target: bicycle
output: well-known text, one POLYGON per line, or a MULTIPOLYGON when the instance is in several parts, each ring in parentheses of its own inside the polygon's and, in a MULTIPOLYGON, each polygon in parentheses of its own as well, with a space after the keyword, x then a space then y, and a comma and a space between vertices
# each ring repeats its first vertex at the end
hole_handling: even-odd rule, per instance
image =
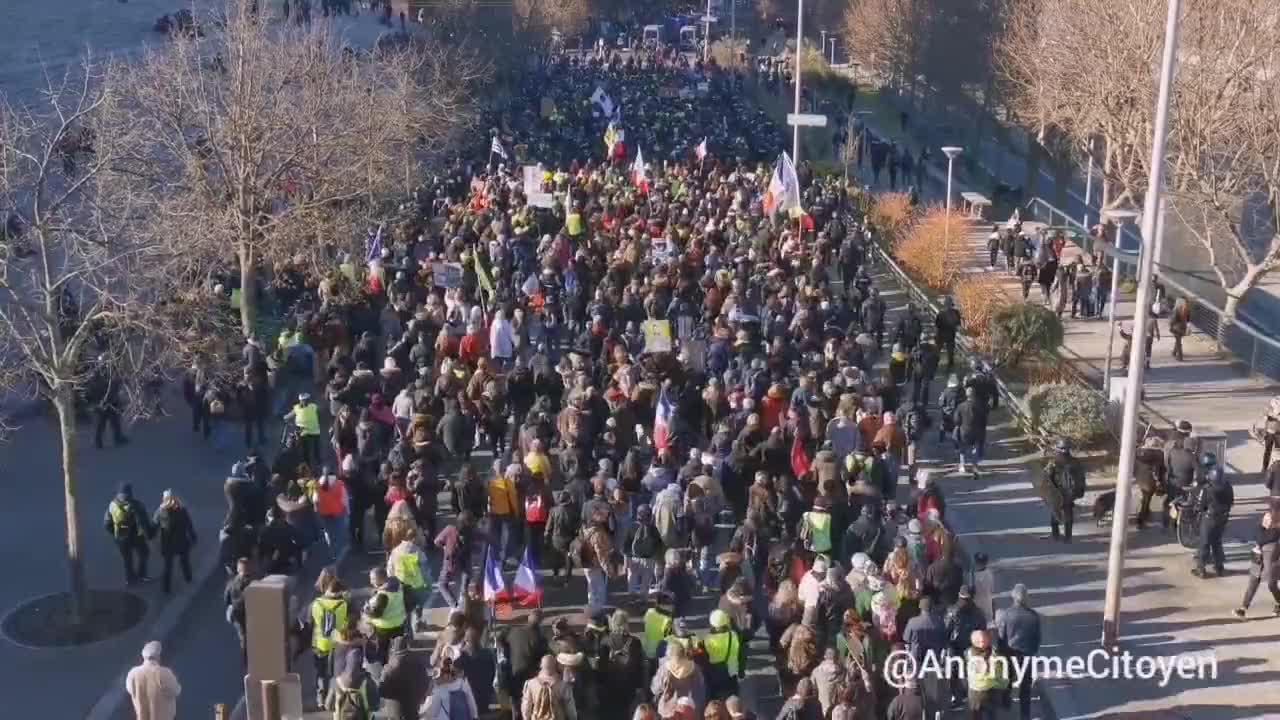
POLYGON ((1202 484, 1198 484, 1180 498, 1176 499, 1170 509, 1170 519, 1174 523, 1177 539, 1184 548, 1195 549, 1199 544, 1200 530, 1204 514, 1200 509, 1200 498, 1206 486, 1202 484))

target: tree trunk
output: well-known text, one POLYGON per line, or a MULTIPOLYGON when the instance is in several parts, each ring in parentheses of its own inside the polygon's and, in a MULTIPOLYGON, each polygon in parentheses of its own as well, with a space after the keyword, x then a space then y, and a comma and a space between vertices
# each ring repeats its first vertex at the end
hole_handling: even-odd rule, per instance
POLYGON ((257 275, 256 263, 253 257, 247 253, 240 252, 240 259, 241 303, 240 312, 243 332, 247 337, 255 332, 258 308, 257 275))
POLYGON ((75 417, 74 398, 69 388, 64 387, 57 390, 54 400, 60 431, 64 488, 64 506, 66 529, 66 545, 71 617, 73 624, 80 624, 83 618, 86 589, 80 546, 80 529, 78 510, 77 466, 75 456, 77 432, 75 417))

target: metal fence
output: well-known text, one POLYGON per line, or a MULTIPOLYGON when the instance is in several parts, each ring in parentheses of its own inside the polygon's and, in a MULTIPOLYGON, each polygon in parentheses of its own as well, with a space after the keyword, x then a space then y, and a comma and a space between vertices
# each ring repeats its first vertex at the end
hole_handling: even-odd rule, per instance
MULTIPOLYGON (((1161 283, 1173 293, 1187 298, 1191 308, 1191 322, 1197 329, 1220 344, 1240 362, 1247 365, 1251 372, 1275 380, 1280 380, 1280 342, 1270 338, 1239 318, 1224 324, 1221 310, 1174 279, 1160 272, 1158 265, 1155 273, 1161 283)), ((1056 227, 1065 227, 1075 231, 1073 238, 1084 252, 1093 252, 1093 239, 1086 228, 1076 219, 1037 196, 1025 205, 1031 219, 1056 227)), ((1140 237, 1131 225, 1126 225, 1121 232, 1129 239, 1124 244, 1129 247, 1142 247, 1140 237)))

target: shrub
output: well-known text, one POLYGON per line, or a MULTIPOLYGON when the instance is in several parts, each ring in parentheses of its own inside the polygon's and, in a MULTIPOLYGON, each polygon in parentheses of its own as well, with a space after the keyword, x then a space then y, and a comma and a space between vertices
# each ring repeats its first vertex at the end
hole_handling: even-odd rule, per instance
POLYGON ((1072 383, 1035 385, 1027 395, 1032 425, 1036 432, 1052 437, 1064 437, 1078 447, 1088 447, 1105 440, 1108 435, 1108 404, 1104 398, 1091 389, 1072 383))
POLYGON ((727 37, 713 41, 710 50, 710 55, 719 67, 727 69, 745 69, 747 64, 743 59, 748 50, 748 41, 744 38, 733 39, 727 37))
POLYGON ((964 239, 963 221, 953 217, 948 224, 946 209, 939 207, 932 207, 909 229, 894 247, 894 254, 913 275, 931 289, 939 292, 951 290, 963 269, 967 244, 964 239))
POLYGON ((880 237, 888 248, 893 248, 906 232, 916 217, 915 210, 911 205, 909 196, 905 193, 885 193, 876 197, 870 206, 868 217, 871 223, 879 232, 880 237))
POLYGON ((1003 290, 999 277, 991 274, 973 274, 960 279, 953 287, 953 296, 962 318, 964 330, 977 340, 981 341, 989 336, 991 323, 995 315, 1010 305, 1010 300, 1003 290))
POLYGON ((1055 312, 1041 305, 1022 302, 1003 308, 992 318, 990 334, 992 350, 998 365, 1018 366, 1025 358, 1046 355, 1054 352, 1063 344, 1064 330, 1062 322, 1055 312))

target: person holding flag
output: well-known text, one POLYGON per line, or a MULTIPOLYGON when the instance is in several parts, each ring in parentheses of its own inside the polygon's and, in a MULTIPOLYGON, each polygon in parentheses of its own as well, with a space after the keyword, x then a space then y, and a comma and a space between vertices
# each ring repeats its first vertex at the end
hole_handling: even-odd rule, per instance
POLYGON ((660 390, 656 407, 653 431, 653 445, 656 451, 666 449, 674 444, 674 439, 673 425, 676 413, 675 403, 671 396, 671 384, 669 380, 664 382, 660 390))
POLYGON ((498 136, 494 135, 491 140, 490 155, 490 162, 492 161, 492 157, 496 155, 505 161, 509 159, 504 147, 498 136))
POLYGON ((647 166, 643 157, 642 151, 638 148, 636 157, 631 166, 631 178, 634 185, 647 195, 649 191, 649 185, 647 175, 647 166))
POLYGON ((702 141, 695 149, 695 156, 701 166, 708 154, 708 142, 705 136, 702 141))

